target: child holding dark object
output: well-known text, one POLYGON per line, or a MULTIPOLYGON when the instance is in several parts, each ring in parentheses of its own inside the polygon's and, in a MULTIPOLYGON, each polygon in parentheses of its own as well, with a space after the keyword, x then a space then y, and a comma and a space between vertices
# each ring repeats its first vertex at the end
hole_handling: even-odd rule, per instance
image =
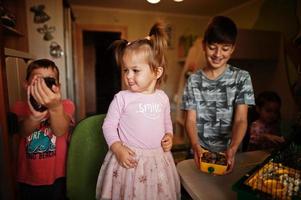
POLYGON ((258 119, 252 122, 250 129, 250 138, 248 147, 248 151, 249 150, 272 149, 285 142, 284 137, 280 135, 280 118, 281 98, 275 92, 269 91, 261 92, 256 99, 256 111, 258 115, 258 119))
POLYGON ((70 126, 73 120, 74 106, 73 102, 69 100, 62 100, 61 95, 59 79, 59 71, 55 63, 47 59, 40 59, 30 63, 27 69, 24 85, 27 91, 27 101, 16 102, 12 110, 18 117, 20 141, 19 145, 18 164, 17 180, 20 190, 19 194, 21 199, 29 200, 42 199, 57 200, 66 199, 65 194, 65 170, 67 151, 67 146, 69 135, 70 126))

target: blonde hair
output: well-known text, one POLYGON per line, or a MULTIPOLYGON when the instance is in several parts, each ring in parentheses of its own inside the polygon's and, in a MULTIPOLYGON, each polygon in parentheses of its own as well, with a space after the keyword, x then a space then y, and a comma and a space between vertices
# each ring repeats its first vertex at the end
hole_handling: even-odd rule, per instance
POLYGON ((160 84, 162 80, 165 75, 165 71, 167 64, 164 52, 167 47, 167 43, 168 37, 167 38, 166 28, 165 24, 161 21, 154 23, 151 29, 148 37, 136 40, 131 42, 127 42, 126 40, 119 40, 114 42, 115 48, 115 55, 117 63, 120 67, 124 65, 123 60, 123 56, 128 53, 140 53, 144 54, 147 61, 151 69, 155 73, 157 73, 160 66, 163 70, 162 75, 157 79, 157 84, 160 84))

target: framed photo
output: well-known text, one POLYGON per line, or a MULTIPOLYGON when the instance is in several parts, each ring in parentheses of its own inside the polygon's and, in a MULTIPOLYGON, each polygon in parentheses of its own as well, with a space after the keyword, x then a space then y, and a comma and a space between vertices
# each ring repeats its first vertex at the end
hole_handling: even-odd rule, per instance
POLYGON ((174 47, 174 32, 173 27, 169 24, 168 25, 167 23, 166 30, 168 37, 168 47, 169 49, 173 49, 174 47))

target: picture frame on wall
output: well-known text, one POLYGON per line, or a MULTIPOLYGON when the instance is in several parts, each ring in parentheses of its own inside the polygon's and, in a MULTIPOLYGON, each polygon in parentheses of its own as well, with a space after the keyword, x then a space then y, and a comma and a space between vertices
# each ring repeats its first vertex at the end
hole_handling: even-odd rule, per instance
POLYGON ((168 47, 169 49, 173 49, 174 47, 174 31, 172 25, 168 24, 167 24, 166 28, 166 32, 168 37, 168 42, 167 40, 168 47))

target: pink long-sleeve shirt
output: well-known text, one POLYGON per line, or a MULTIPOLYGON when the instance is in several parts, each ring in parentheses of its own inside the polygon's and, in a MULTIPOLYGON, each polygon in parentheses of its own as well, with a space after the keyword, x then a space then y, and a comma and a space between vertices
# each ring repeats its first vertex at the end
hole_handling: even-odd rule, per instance
POLYGON ((143 149, 152 149, 161 147, 161 141, 165 133, 172 133, 172 124, 170 114, 170 106, 168 96, 161 90, 157 90, 151 94, 134 93, 127 90, 118 92, 111 103, 103 125, 103 133, 109 147, 116 141, 120 141, 130 146, 143 149))

